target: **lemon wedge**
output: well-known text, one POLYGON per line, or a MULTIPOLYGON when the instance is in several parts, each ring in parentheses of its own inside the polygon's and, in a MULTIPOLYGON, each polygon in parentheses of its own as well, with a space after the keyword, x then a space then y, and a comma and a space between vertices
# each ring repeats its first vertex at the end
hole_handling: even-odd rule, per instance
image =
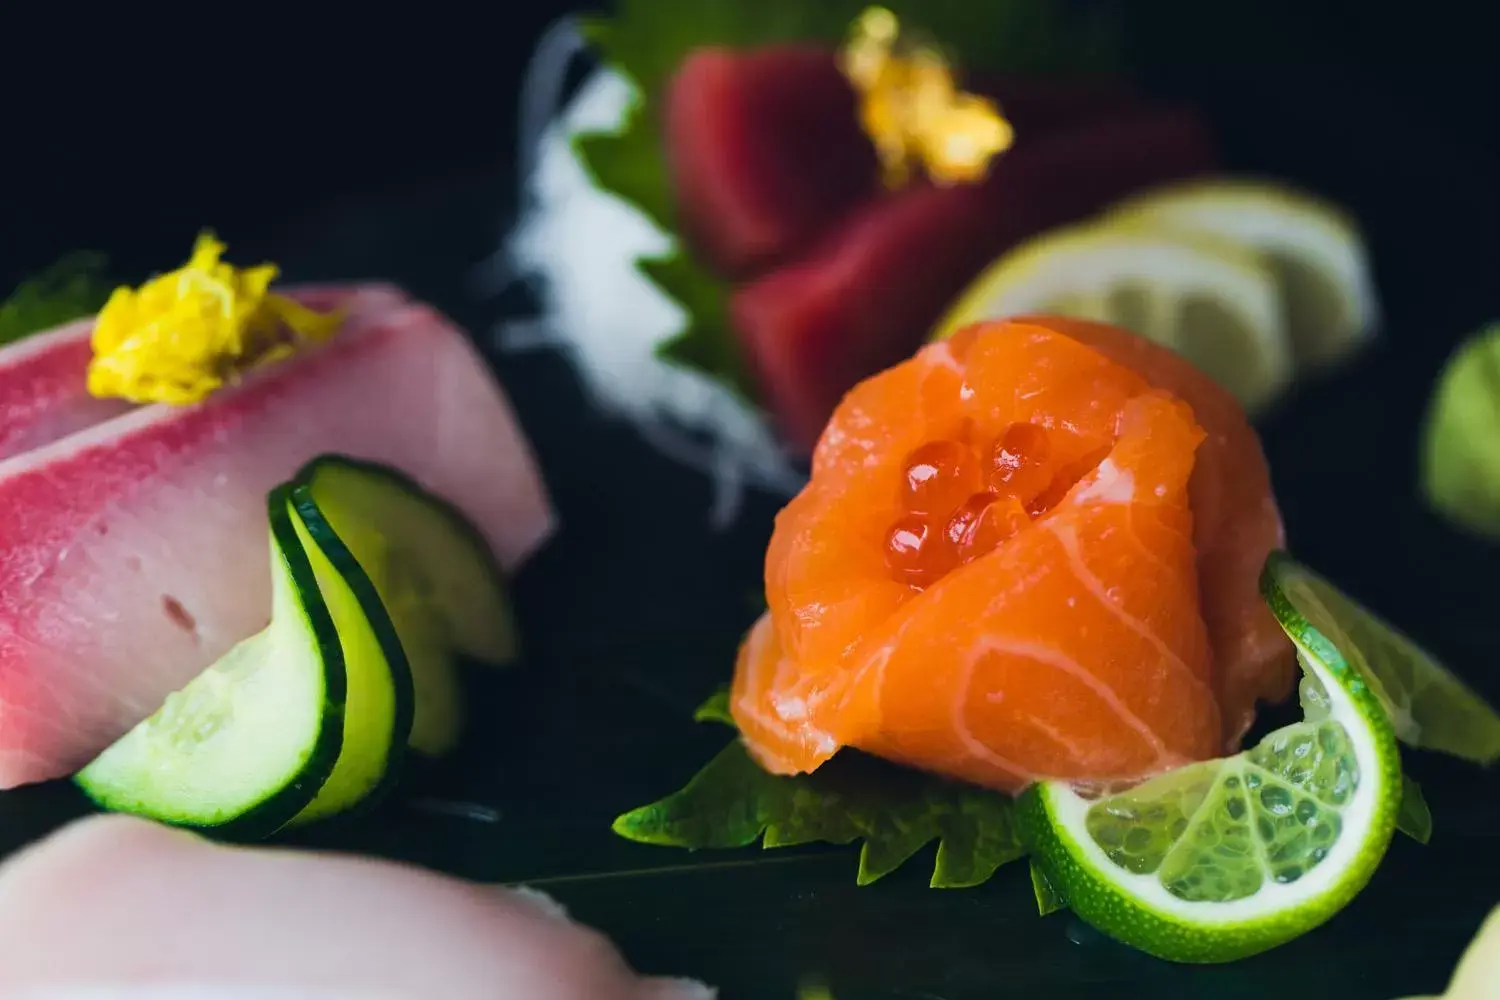
POLYGON ((1356 223, 1340 209, 1303 192, 1275 182, 1244 179, 1213 179, 1183 183, 1139 195, 1120 203, 1107 213, 1103 223, 1191 232, 1220 237, 1259 253, 1274 271, 1281 288, 1295 360, 1300 370, 1313 370, 1343 360, 1366 342, 1379 326, 1379 307, 1367 251, 1356 223))
POLYGON ((1113 223, 1057 230, 1025 242, 993 263, 973 283, 937 327, 936 339, 970 323, 1024 314, 1047 313, 1112 323, 1176 350, 1235 395, 1252 415, 1270 403, 1289 383, 1294 366, 1280 290, 1275 272, 1254 252, 1212 234, 1113 223))

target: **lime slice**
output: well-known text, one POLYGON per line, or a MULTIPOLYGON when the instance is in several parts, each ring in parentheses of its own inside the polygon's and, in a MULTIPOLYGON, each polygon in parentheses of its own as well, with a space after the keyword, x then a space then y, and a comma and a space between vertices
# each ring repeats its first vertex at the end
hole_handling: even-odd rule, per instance
POLYGON ((1268 565, 1282 599, 1307 623, 1336 647, 1381 702, 1399 740, 1412 746, 1440 752, 1487 765, 1500 758, 1500 715, 1460 679, 1404 635, 1340 591, 1335 586, 1288 556, 1277 554, 1268 565))
POLYGON ((1428 502, 1439 512, 1465 530, 1500 539, 1500 323, 1494 323, 1468 339, 1444 366, 1426 416, 1421 452, 1421 484, 1428 502))
POLYGON ((1292 188, 1268 182, 1214 179, 1176 185, 1130 199, 1115 207, 1106 218, 1116 223, 1201 233, 1232 241, 1261 254, 1274 269, 1281 288, 1293 350, 1299 367, 1325 366, 1343 358, 1369 339, 1379 323, 1379 310, 1368 256, 1357 225, 1340 209, 1292 188))
POLYGON ((1297 649, 1304 673, 1300 691, 1305 720, 1270 734, 1255 747, 1236 756, 1187 766, 1125 790, 1092 795, 1056 781, 1037 784, 1021 798, 1021 815, 1042 874, 1082 919, 1121 941, 1167 960, 1202 963, 1235 960, 1281 945, 1323 923, 1354 898, 1372 876, 1392 838, 1403 790, 1399 754, 1393 726, 1363 677, 1285 592, 1282 565, 1274 555, 1262 578, 1263 592, 1297 649))
POLYGON ((1275 274, 1255 255, 1226 240, 1195 233, 1166 233, 1127 226, 1065 228, 1029 241, 999 259, 980 275, 937 328, 939 338, 973 322, 1023 314, 1048 313, 1107 322, 1123 327, 1178 351, 1235 395, 1250 413, 1264 406, 1284 388, 1292 373, 1291 351, 1275 274))

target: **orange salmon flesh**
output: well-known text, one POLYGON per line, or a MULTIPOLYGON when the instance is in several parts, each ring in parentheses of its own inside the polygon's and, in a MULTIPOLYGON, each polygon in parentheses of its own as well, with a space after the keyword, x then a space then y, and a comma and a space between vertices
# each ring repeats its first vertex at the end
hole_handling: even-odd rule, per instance
POLYGON ((810 483, 778 516, 765 563, 767 610, 741 645, 731 697, 732 713, 752 754, 774 774, 811 772, 846 745, 921 769, 1014 793, 1039 778, 1105 781, 1139 777, 1234 749, 1253 720, 1257 701, 1285 699, 1296 677, 1292 647, 1257 594, 1260 565, 1284 537, 1259 439, 1232 398, 1177 354, 1111 326, 1041 316, 974 325, 855 387, 839 406, 816 447, 810 483))

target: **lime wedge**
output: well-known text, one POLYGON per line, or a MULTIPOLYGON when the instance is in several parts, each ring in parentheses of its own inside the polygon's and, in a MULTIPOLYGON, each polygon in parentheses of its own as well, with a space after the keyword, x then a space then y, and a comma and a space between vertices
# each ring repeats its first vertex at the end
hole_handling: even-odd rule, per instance
POLYGON ((1162 232, 1123 225, 1062 229, 1027 242, 994 262, 975 280, 936 329, 938 338, 972 322, 1030 313, 1047 313, 1114 323, 1180 352, 1231 392, 1250 413, 1264 406, 1284 388, 1292 373, 1292 358, 1276 276, 1256 255, 1226 240, 1197 233, 1162 232))
POLYGON ((1429 504, 1454 523, 1474 533, 1500 539, 1500 323, 1494 323, 1468 339, 1447 362, 1440 376, 1426 416, 1421 452, 1421 485, 1429 504))
POLYGON ((1199 963, 1230 961, 1262 952, 1303 934, 1332 917, 1368 883, 1392 839, 1403 786, 1397 741, 1388 717, 1356 665, 1304 615, 1283 586, 1285 566, 1274 556, 1262 577, 1262 589, 1277 618, 1296 645, 1304 673, 1300 691, 1304 720, 1272 733, 1253 748, 1236 756, 1189 765, 1125 790, 1093 794, 1059 782, 1042 782, 1024 793, 1019 809, 1044 878, 1083 919, 1123 942, 1166 960, 1199 963))
POLYGON ((1308 624, 1338 649, 1382 704, 1399 740, 1409 745, 1440 752, 1486 765, 1500 759, 1500 715, 1454 674, 1401 633, 1291 557, 1278 553, 1268 562, 1267 573, 1273 577, 1279 596, 1308 624))
POLYGON ((1275 272, 1280 283, 1293 349, 1299 368, 1324 366, 1342 359, 1370 338, 1379 323, 1379 310, 1368 256, 1357 225, 1341 209, 1294 189, 1267 181, 1213 179, 1176 185, 1130 199, 1113 208, 1107 218, 1116 223, 1201 233, 1232 241, 1262 255, 1275 272))

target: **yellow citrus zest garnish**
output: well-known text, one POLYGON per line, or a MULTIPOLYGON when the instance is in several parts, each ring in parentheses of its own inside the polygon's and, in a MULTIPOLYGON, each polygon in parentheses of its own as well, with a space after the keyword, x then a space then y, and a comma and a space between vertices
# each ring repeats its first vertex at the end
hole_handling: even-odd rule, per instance
POLYGON ((958 90, 951 66, 933 46, 913 43, 904 37, 896 15, 882 7, 869 7, 856 20, 841 57, 841 68, 859 95, 861 125, 876 147, 886 185, 894 190, 910 182, 914 160, 934 183, 945 185, 983 180, 992 159, 1012 146, 1014 129, 991 100, 958 90))
POLYGON ((302 346, 328 339, 342 323, 342 313, 319 313, 268 290, 279 269, 272 263, 241 270, 219 260, 226 247, 207 231, 198 236, 191 258, 181 269, 152 278, 136 290, 124 285, 116 289, 98 315, 92 338, 93 357, 88 370, 88 391, 96 397, 121 397, 137 403, 155 402, 182 405, 197 402, 250 369, 284 358, 302 346))

